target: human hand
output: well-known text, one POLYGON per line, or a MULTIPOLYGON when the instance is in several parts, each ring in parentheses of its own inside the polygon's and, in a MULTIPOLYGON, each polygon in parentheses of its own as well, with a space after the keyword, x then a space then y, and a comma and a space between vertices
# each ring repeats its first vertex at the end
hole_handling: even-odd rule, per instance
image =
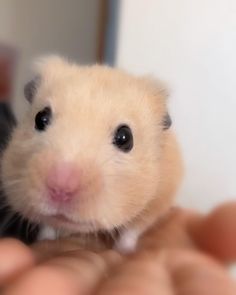
POLYGON ((159 226, 155 226, 147 232, 140 242, 136 254, 127 257, 123 257, 114 251, 110 250, 100 253, 78 250, 76 244, 69 240, 38 243, 32 250, 16 241, 3 239, 0 243, 0 283, 3 295, 32 294, 55 294, 59 295, 70 294, 97 294, 101 295, 132 294, 143 295, 156 294, 167 295, 171 294, 218 295, 236 294, 236 286, 223 264, 236 260, 236 221, 234 217, 236 212, 236 203, 230 203, 222 206, 206 217, 198 214, 183 210, 174 210, 159 226))

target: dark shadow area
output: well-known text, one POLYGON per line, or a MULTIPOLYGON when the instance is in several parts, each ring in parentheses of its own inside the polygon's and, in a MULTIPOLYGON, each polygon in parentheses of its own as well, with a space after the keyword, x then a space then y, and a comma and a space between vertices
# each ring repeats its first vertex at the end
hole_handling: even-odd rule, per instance
POLYGON ((0 150, 2 150, 5 146, 6 145, 12 129, 13 129, 16 124, 16 121, 14 116, 8 104, 6 103, 0 103, 0 150))
MULTIPOLYGON (((3 190, 2 186, 0 181, 0 237, 14 237, 19 239, 27 243, 31 243, 35 240, 38 230, 37 226, 31 224, 26 220, 22 219, 20 215, 13 213, 11 209, 6 205, 6 197, 3 190)), ((8 104, 6 103, 0 103, 0 154, 6 146, 9 139, 11 133, 13 129, 16 124, 15 118, 8 104)))

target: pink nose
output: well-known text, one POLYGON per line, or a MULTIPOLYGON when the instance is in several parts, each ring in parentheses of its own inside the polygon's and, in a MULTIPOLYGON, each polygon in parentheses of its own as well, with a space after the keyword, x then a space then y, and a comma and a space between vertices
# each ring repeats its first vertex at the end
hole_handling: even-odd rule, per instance
POLYGON ((67 202, 71 200, 79 190, 79 180, 80 178, 78 169, 73 165, 69 163, 64 163, 55 166, 49 171, 46 182, 49 196, 53 201, 58 202, 67 202))

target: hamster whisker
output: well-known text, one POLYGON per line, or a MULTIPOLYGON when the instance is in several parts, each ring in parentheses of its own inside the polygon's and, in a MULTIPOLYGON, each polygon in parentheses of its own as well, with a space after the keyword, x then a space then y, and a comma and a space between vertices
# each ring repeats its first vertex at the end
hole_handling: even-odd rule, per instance
POLYGON ((113 158, 115 157, 111 156, 107 158, 99 164, 101 164, 102 165, 98 165, 102 167, 109 162, 109 161, 115 159, 113 158))
POLYGON ((29 240, 30 235, 33 231, 32 227, 34 227, 34 229, 36 229, 36 225, 32 225, 29 220, 26 220, 22 217, 21 219, 21 223, 24 223, 22 222, 26 221, 26 239, 29 240))
POLYGON ((24 192, 23 187, 22 189, 14 187, 10 188, 6 188, 6 191, 8 195, 12 194, 17 195, 15 194, 20 195, 24 192))
POLYGON ((4 184, 3 190, 7 190, 13 188, 11 187, 15 187, 15 186, 23 183, 25 181, 22 179, 16 179, 18 180, 13 180, 9 181, 4 184))
MULTIPOLYGON (((30 231, 31 231, 30 227, 30 223, 27 219, 26 224, 26 231, 25 229, 26 233, 26 239, 28 240, 29 239, 30 231)), ((24 221, 25 221, 23 217, 21 217, 20 220, 21 225, 22 225, 24 221)))
POLYGON ((110 238, 111 237, 114 242, 117 240, 117 232, 119 236, 120 234, 120 229, 117 227, 115 225, 111 231, 109 231, 110 238))
MULTIPOLYGON (((96 227, 94 223, 92 213, 91 215, 91 210, 88 210, 88 216, 89 220, 91 220, 92 233, 93 232, 95 232, 97 234, 97 232, 96 227)), ((92 202, 90 198, 87 199, 88 207, 88 208, 92 208, 91 203, 92 202)), ((97 240, 97 236, 96 237, 96 242, 97 240)))

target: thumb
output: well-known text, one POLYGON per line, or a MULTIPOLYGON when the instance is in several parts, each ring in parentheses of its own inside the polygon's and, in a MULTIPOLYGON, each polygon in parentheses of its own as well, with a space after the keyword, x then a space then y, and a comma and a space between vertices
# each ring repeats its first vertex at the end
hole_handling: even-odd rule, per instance
POLYGON ((236 202, 229 202, 219 206, 215 209, 208 215, 201 220, 201 221, 190 227, 192 237, 198 246, 205 251, 213 255, 222 261, 227 263, 236 261, 236 202))

